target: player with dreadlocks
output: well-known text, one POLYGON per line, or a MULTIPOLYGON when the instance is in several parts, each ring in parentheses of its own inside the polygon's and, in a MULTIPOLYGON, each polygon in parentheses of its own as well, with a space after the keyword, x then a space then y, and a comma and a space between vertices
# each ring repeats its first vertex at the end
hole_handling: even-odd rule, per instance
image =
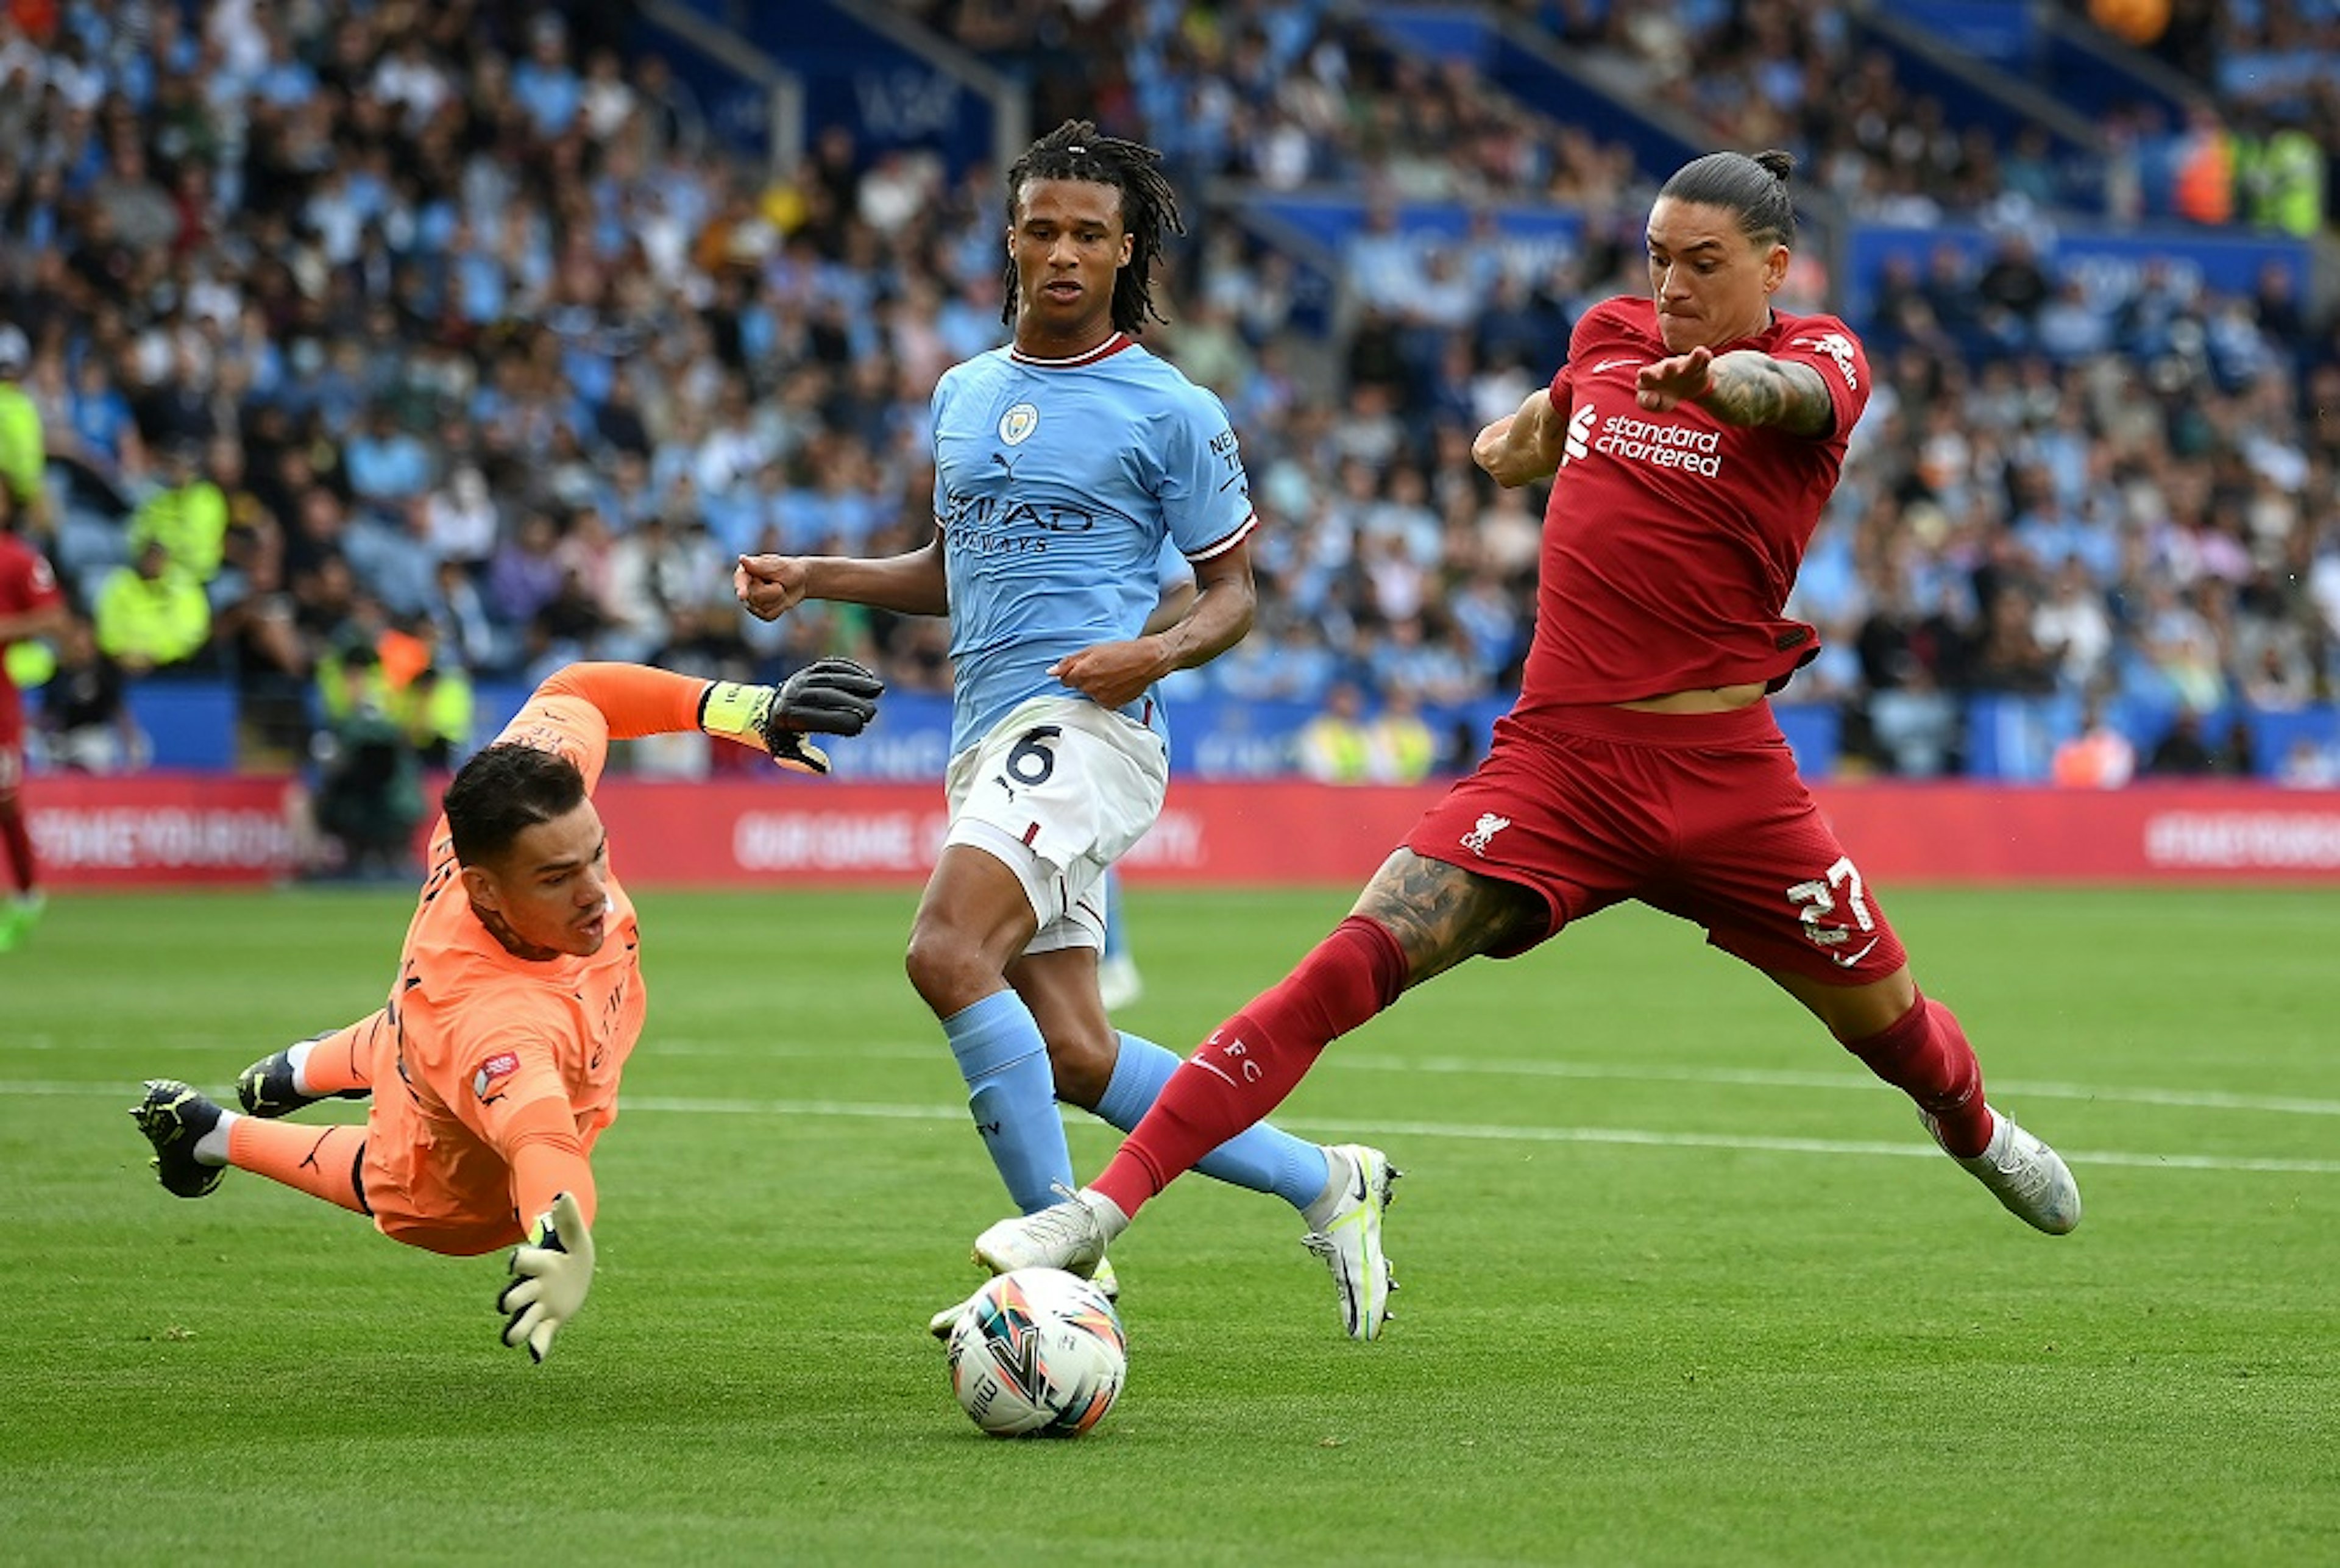
MULTIPOLYGON (((1119 192, 1121 225, 1127 238, 1126 260, 1115 273, 1111 293, 1110 326, 1118 332, 1139 334, 1148 318, 1166 323, 1152 298, 1152 270, 1163 251, 1165 234, 1185 233, 1175 194, 1158 168, 1159 154, 1152 147, 1100 134, 1090 122, 1070 121, 1034 144, 1010 168, 1007 178, 1009 224, 1015 230, 1017 196, 1033 181, 1066 181, 1109 186, 1119 192)), ((1017 327, 1022 301, 1021 262, 1012 242, 1004 266, 1002 323, 1017 327)))
MULTIPOLYGON (((1115 1029, 1098 991, 1105 871, 1155 822, 1167 790, 1168 752, 1160 678, 1212 660, 1246 634, 1255 605, 1248 539, 1256 522, 1236 440, 1220 402, 1135 342, 1154 310, 1150 269, 1180 216, 1155 151, 1072 121, 1038 140, 1007 171, 1005 282, 1012 342, 957 365, 938 381, 932 402, 936 538, 921 550, 887 559, 743 556, 734 574, 739 600, 767 620, 815 599, 949 618, 956 673, 946 840, 916 915, 906 961, 911 983, 936 1015, 968 1087, 973 1118, 1013 1201, 1026 1214, 1046 1207, 1073 1175, 1057 1098, 1125 1129, 1136 1125, 1180 1060, 1165 1048, 1115 1029), (1165 539, 1192 565, 1195 596, 1152 631, 1165 539)), ((1306 1245, 1330 1264, 1349 1332, 1369 1337, 1388 1289, 1380 1220, 1393 1173, 1379 1150, 1312 1145, 1263 1124, 1204 1158, 1204 1173, 1285 1198, 1304 1215, 1306 1245)), ((934 1323, 947 1334, 956 1306, 934 1323)))

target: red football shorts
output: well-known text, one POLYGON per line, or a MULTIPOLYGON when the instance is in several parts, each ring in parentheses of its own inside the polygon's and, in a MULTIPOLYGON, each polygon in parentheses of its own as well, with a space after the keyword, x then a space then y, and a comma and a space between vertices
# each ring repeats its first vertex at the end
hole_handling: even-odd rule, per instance
POLYGON ((1875 898, 1809 795, 1767 702, 1715 715, 1664 715, 1596 705, 1497 721, 1490 756, 1419 821, 1405 844, 1413 853, 1536 890, 1552 910, 1546 930, 1492 953, 1511 958, 1549 938, 1571 921, 1632 898, 1703 927, 1709 943, 1764 971, 1790 971, 1825 984, 1854 986, 1886 978, 1907 957, 1875 898))

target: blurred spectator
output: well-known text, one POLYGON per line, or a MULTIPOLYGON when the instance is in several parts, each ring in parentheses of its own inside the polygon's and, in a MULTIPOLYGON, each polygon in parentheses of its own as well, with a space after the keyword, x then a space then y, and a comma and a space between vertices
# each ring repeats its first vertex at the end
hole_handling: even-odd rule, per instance
POLYGON ((2340 789, 2340 749, 2318 744, 2312 737, 2299 736, 2292 743, 2277 770, 2276 780, 2286 787, 2311 789, 2340 789))
POLYGON ((2119 729, 2108 721, 2099 702, 2091 700, 2085 707, 2079 730, 2058 744, 2052 756, 2050 777, 2056 785, 2069 788, 2117 789, 2129 782, 2136 771, 2137 756, 2132 743, 2119 729))
POLYGON ((2255 778, 2258 773, 2256 739, 2249 724, 2243 716, 2236 714, 2227 718, 2223 739, 2213 750, 2216 770, 2227 776, 2243 779, 2255 778))
POLYGON ((131 565, 115 568, 104 581, 94 605, 94 636, 99 648, 127 673, 136 676, 186 664, 205 650, 211 630, 211 611, 202 586, 192 575, 177 568, 160 539, 148 539, 131 565))
POLYGON ((424 501, 424 537, 436 559, 467 567, 481 565, 489 560, 496 547, 500 520, 484 477, 477 464, 466 462, 455 468, 442 485, 431 491, 424 501))
POLYGON ((201 471, 203 447, 192 439, 177 439, 164 448, 163 485, 139 505, 130 522, 129 541, 134 555, 149 541, 161 544, 175 568, 200 584, 207 583, 221 567, 229 520, 227 501, 218 485, 201 471))
POLYGON ((127 701, 125 673, 97 644, 93 626, 84 617, 74 616, 59 640, 56 669, 42 690, 39 729, 48 765, 68 770, 104 774, 137 770, 146 763, 152 749, 127 701))
POLYGON ((35 539, 45 537, 51 527, 45 479, 45 444, 43 420, 37 405, 20 382, 30 366, 30 345, 23 330, 11 323, 0 321, 0 483, 10 491, 22 531, 35 539))
POLYGON ((2155 777, 2201 778, 2220 771, 2219 759, 2204 739, 2202 713, 2188 708, 2180 708, 2174 715, 2169 728, 2151 749, 2143 770, 2155 777))
POLYGON ((1365 778, 1376 783, 1417 783, 1429 777, 1438 762, 1438 739, 1422 715, 1418 700, 1410 688, 1400 685, 1385 689, 1381 709, 1364 727, 1365 778))
POLYGON ((2079 691, 2093 685, 2106 667, 2116 640, 2110 616, 2083 561, 2068 557, 2057 571, 2049 597, 2033 611, 2030 632, 2043 654, 2054 660, 2057 683, 2067 691, 2079 691))
POLYGON ((315 829, 324 839, 324 856, 313 871, 384 880, 404 878, 412 858, 411 840, 421 820, 424 805, 416 753, 404 730, 382 705, 378 655, 362 644, 341 653, 325 672, 328 720, 314 742, 315 781, 309 799, 315 829))
POLYGON ((1363 696, 1355 685, 1344 681, 1335 683, 1326 694, 1324 710, 1304 724, 1296 738, 1296 760, 1304 775, 1322 783, 1350 784, 1367 782, 1372 776, 1373 752, 1371 736, 1363 722, 1363 696))

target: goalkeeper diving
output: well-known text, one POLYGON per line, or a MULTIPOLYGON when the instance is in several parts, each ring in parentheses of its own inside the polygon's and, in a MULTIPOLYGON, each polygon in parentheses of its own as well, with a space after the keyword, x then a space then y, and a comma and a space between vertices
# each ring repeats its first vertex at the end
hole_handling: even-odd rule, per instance
POLYGON ((809 734, 858 735, 872 719, 882 682, 852 660, 824 658, 777 687, 705 680, 628 663, 576 663, 548 679, 498 738, 455 773, 430 841, 428 868, 387 1005, 366 1018, 254 1062, 238 1079, 239 1116, 177 1080, 153 1079, 131 1114, 153 1146, 160 1184, 183 1198, 209 1195, 229 1166, 252 1171, 367 1216, 389 1238, 447 1255, 473 1255, 515 1246, 500 1296, 503 1342, 542 1360, 584 1301, 593 1278, 596 1192, 589 1155, 616 1115, 620 1078, 646 1018, 635 909, 611 872, 608 838, 591 799, 611 740, 698 729, 765 751, 785 768, 823 774, 828 760, 809 734), (275 1119, 325 1098, 372 1099, 364 1125, 304 1126, 275 1119))

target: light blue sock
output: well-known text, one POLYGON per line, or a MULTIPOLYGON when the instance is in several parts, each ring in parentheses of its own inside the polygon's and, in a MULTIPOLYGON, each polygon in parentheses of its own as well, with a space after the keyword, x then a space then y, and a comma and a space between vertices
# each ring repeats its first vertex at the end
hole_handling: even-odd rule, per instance
MULTIPOLYGON (((1195 1167, 1215 1179, 1258 1192, 1276 1194, 1297 1209, 1304 1209, 1321 1195, 1331 1175, 1322 1147, 1261 1122, 1223 1144, 1203 1157, 1195 1167)), ((1152 1042, 1122 1031, 1115 1070, 1094 1114, 1125 1133, 1135 1126, 1182 1061, 1176 1055, 1152 1042)))
POLYGON ((969 1090, 969 1106, 991 1158, 1018 1208, 1028 1215, 1059 1201, 1054 1185, 1074 1186, 1074 1172, 1062 1120, 1056 1108, 1052 1072, 1043 1035, 1025 1003, 1011 988, 986 997, 942 1021, 946 1035, 969 1090))

